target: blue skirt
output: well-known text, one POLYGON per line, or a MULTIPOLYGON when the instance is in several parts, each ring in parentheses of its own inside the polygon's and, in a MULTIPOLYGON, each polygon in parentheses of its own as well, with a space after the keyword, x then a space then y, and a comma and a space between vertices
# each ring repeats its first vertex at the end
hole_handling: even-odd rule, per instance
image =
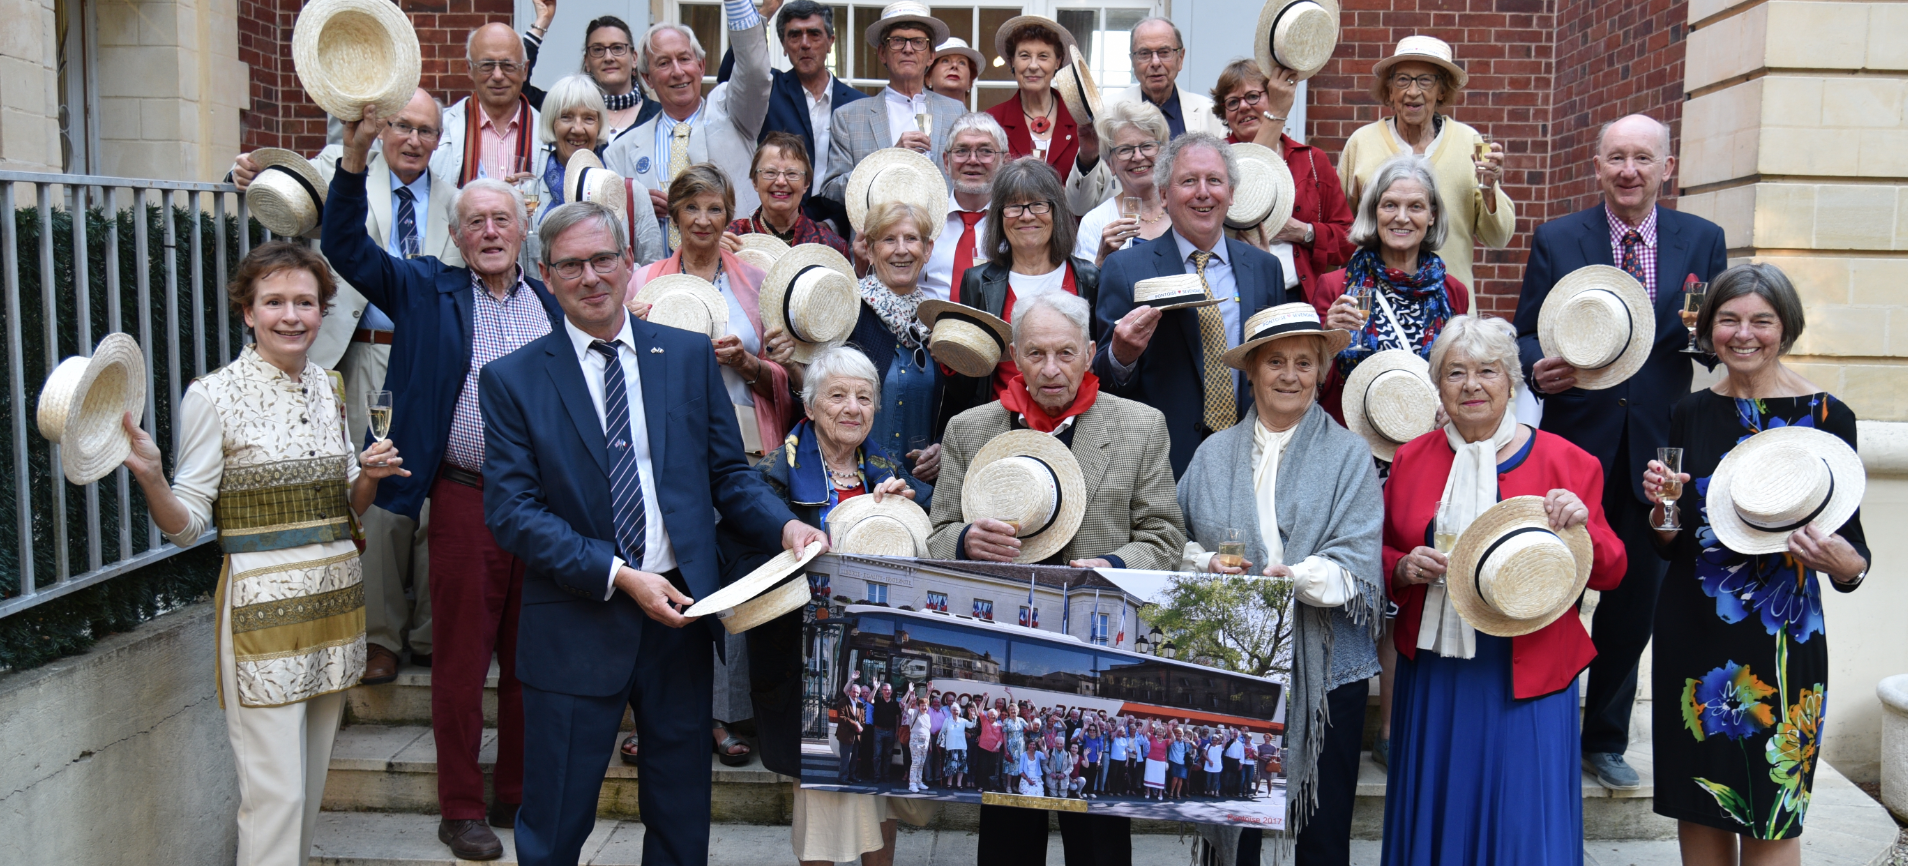
POLYGON ((1382 864, 1389 866, 1580 866, 1583 862, 1582 792, 1577 684, 1550 696, 1521 701, 1513 698, 1510 639, 1477 634, 1474 659, 1450 659, 1422 650, 1415 661, 1400 656, 1395 680, 1390 763, 1385 804, 1382 864))

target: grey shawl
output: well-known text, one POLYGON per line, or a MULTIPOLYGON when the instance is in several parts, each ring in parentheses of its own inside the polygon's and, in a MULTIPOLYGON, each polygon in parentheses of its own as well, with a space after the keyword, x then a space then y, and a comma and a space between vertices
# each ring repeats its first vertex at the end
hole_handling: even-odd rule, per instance
MULTIPOLYGON (((1345 568, 1356 580, 1359 595, 1343 611, 1350 621, 1364 627, 1374 644, 1382 630, 1382 499, 1369 449, 1361 438, 1335 423, 1316 402, 1301 420, 1280 461, 1276 485, 1277 521, 1288 564, 1316 554, 1345 568)), ((1333 611, 1296 602, 1293 632, 1293 665, 1286 706, 1284 738, 1288 795, 1286 828, 1274 851, 1290 861, 1290 844, 1317 806, 1317 766, 1328 716, 1325 695, 1332 669, 1333 611)), ((1252 453, 1256 413, 1249 413, 1244 420, 1202 442, 1178 484, 1178 498, 1190 538, 1215 551, 1226 527, 1259 527, 1253 479, 1252 453)), ((1232 864, 1238 829, 1201 826, 1202 835, 1217 849, 1219 863, 1232 864)), ((1265 567, 1267 552, 1256 531, 1248 533, 1246 560, 1265 567)))

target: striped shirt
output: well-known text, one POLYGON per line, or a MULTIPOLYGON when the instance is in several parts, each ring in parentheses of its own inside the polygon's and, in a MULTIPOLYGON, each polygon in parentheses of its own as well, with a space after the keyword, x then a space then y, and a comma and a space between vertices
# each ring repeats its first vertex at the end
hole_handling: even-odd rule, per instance
POLYGON ((449 460, 460 468, 481 473, 484 457, 483 421, 479 399, 479 375, 485 365, 549 333, 552 326, 549 315, 533 290, 529 289, 519 268, 516 284, 501 301, 492 295, 476 272, 470 271, 473 297, 472 348, 470 364, 455 407, 447 451, 449 460))
MULTIPOLYGON (((1653 303, 1657 298, 1657 210, 1653 207, 1640 226, 1633 227, 1643 240, 1637 249, 1638 264, 1643 272, 1641 280, 1648 296, 1653 303)), ((1623 263, 1624 247, 1623 238, 1632 228, 1611 211, 1606 204, 1605 211, 1610 231, 1614 261, 1620 269, 1623 263)))

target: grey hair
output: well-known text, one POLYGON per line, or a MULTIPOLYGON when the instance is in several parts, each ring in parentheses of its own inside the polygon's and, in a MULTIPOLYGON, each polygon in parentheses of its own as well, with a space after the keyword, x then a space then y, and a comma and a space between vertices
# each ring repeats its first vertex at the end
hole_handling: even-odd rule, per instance
POLYGON ((943 154, 950 152, 954 146, 955 140, 965 133, 980 132, 988 134, 993 140, 995 149, 1005 152, 1008 146, 1006 133, 995 118, 986 112, 968 112, 958 117, 949 130, 943 150, 943 154))
POLYGON ((1076 295, 1061 291, 1050 291, 1030 299, 1017 301, 1012 316, 1011 334, 1014 345, 1020 345, 1023 333, 1023 327, 1033 312, 1043 309, 1049 309, 1061 315, 1077 329, 1082 345, 1091 342, 1089 326, 1091 311, 1088 302, 1076 295))
POLYGON ((594 222, 608 230, 615 242, 613 252, 620 256, 627 252, 627 238, 621 218, 614 210, 597 202, 583 201, 567 202, 549 211, 537 231, 541 249, 540 260, 545 265, 553 264, 552 251, 555 242, 563 233, 580 224, 594 222))
MULTIPOLYGON (((474 44, 477 34, 490 25, 486 24, 472 29, 467 36, 466 45, 466 63, 474 68, 476 61, 474 57, 474 44)), ((524 63, 528 62, 527 54, 520 38, 516 38, 516 34, 512 31, 513 43, 517 58, 524 63)))
POLYGON ((551 144, 556 142, 555 122, 566 111, 578 108, 594 111, 598 117, 596 142, 599 146, 608 139, 607 109, 600 87, 587 75, 571 75, 559 80, 547 92, 537 120, 538 137, 541 142, 551 144))
MULTIPOLYGON (((469 193, 479 190, 486 190, 508 195, 515 205, 515 217, 520 225, 528 226, 528 216, 524 196, 515 186, 493 178, 476 178, 454 193, 450 203, 451 211, 460 225, 465 215, 461 208, 469 193)), ((458 227, 453 226, 453 234, 458 227)))
POLYGON ((1156 23, 1164 23, 1172 29, 1177 49, 1183 50, 1185 45, 1182 33, 1175 23, 1169 19, 1162 17, 1155 16, 1145 18, 1135 24, 1129 31, 1130 36, 1136 37, 1139 29, 1149 24, 1156 23))
POLYGON ((1632 118, 1639 118, 1650 121, 1659 135, 1660 149, 1656 156, 1660 159, 1671 155, 1672 138, 1670 126, 1646 114, 1632 114, 1601 124, 1596 140, 1596 155, 1600 157, 1603 152, 1604 145, 1608 132, 1617 124, 1632 118))
POLYGON ((1206 132, 1189 131, 1167 143, 1162 149, 1154 167, 1154 180, 1156 188, 1162 193, 1171 188, 1173 172, 1181 155, 1192 148, 1206 148, 1219 154, 1225 162, 1229 189, 1236 189, 1239 182, 1238 163, 1229 146, 1219 137, 1206 132))
POLYGON ((818 353, 808 364, 805 370, 801 396, 804 407, 812 407, 830 379, 841 377, 869 382, 878 397, 881 387, 877 370, 869 359, 858 349, 852 346, 840 346, 818 353))
POLYGON ((1449 221, 1445 219, 1446 209, 1429 161, 1426 157, 1412 153, 1405 153, 1391 158, 1380 166, 1359 200, 1356 214, 1348 238, 1356 248, 1375 248, 1379 243, 1379 221, 1376 212, 1382 195, 1399 180, 1414 180, 1427 191, 1431 208, 1431 220, 1419 248, 1422 253, 1431 253, 1443 246, 1449 234, 1449 221))
POLYGON ((1150 103, 1138 99, 1119 102, 1109 107, 1093 124, 1105 149, 1110 151, 1112 139, 1127 126, 1137 128, 1152 136, 1158 142, 1165 143, 1172 139, 1169 126, 1161 111, 1150 103))
POLYGON ((706 53, 693 30, 685 25, 673 22, 659 22, 649 27, 642 38, 640 60, 643 72, 650 70, 652 66, 653 38, 664 30, 675 30, 686 38, 699 61, 706 61, 706 53))
POLYGON ((1510 397, 1514 400, 1523 386, 1519 350, 1513 326, 1502 318, 1491 316, 1482 317, 1468 314, 1455 316, 1448 320, 1432 346, 1428 360, 1434 387, 1440 388, 1444 375, 1444 365, 1454 351, 1475 361, 1498 366, 1511 384, 1510 397))

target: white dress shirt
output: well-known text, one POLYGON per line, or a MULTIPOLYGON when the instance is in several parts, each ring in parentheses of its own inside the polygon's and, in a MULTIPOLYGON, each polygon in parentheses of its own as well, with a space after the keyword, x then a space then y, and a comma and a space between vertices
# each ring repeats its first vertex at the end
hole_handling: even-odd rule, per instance
MULTIPOLYGON (((958 301, 958 287, 951 284, 956 249, 965 228, 961 215, 965 210, 951 192, 948 199, 946 223, 940 236, 935 240, 926 266, 920 278, 920 287, 930 298, 958 301)), ((988 262, 981 245, 987 229, 987 220, 984 216, 975 224, 973 266, 978 267, 988 262)))
MULTIPOLYGON (((832 88, 836 78, 829 73, 827 81, 819 95, 809 92, 804 85, 802 89, 807 102, 814 143, 811 158, 811 162, 824 162, 830 151, 832 111, 832 88)), ((826 172, 822 170, 811 170, 811 194, 820 197, 826 172)))
POLYGON ((896 146, 904 133, 919 130, 914 116, 929 110, 926 89, 913 97, 904 96, 890 86, 883 89, 882 94, 887 112, 891 140, 888 146, 896 146))
MULTIPOLYGON (((633 447, 641 483, 646 525, 643 560, 636 568, 641 571, 661 574, 676 567, 677 563, 656 496, 656 478, 647 436, 646 415, 636 347, 628 318, 624 316, 621 329, 612 343, 617 347, 627 391, 633 447)), ((608 426, 605 415, 604 374, 608 360, 590 347, 595 338, 575 326, 565 317, 564 328, 577 353, 593 406, 607 436, 608 426)), ((614 577, 626 563, 621 557, 613 557, 604 601, 615 594, 614 577)))

